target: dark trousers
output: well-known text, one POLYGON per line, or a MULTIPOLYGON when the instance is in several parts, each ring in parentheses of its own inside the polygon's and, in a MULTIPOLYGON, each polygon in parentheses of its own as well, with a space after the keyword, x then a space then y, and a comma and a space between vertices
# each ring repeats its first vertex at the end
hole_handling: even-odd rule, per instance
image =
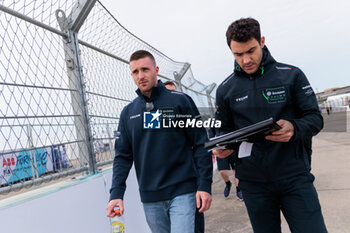
POLYGON ((281 233, 281 225, 280 212, 281 210, 288 223, 290 229, 292 233, 326 233, 327 231, 322 214, 320 205, 317 193, 313 184, 314 176, 310 172, 278 181, 269 183, 259 183, 240 180, 239 187, 243 191, 244 200, 253 229, 255 233, 281 233))
POLYGON ((195 216, 195 233, 204 233, 205 228, 204 215, 203 213, 199 213, 197 208, 195 216))

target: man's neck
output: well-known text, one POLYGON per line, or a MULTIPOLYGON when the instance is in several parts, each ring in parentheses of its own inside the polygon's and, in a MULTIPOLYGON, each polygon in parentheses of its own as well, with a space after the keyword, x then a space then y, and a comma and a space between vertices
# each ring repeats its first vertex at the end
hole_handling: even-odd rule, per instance
POLYGON ((158 80, 153 87, 149 90, 142 92, 141 90, 141 94, 147 97, 148 98, 150 98, 152 93, 153 88, 157 86, 158 84, 158 80))
POLYGON ((140 93, 148 98, 150 98, 152 93, 152 88, 151 90, 143 92, 140 93))

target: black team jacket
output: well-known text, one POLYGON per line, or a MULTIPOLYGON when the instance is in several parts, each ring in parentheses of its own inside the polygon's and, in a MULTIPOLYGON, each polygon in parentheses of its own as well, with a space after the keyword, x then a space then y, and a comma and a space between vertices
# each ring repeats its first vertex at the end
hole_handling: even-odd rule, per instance
POLYGON ((217 88, 216 98, 218 109, 216 113, 216 119, 222 121, 222 126, 219 132, 221 134, 236 130, 272 117, 276 121, 282 119, 290 121, 294 127, 294 135, 289 142, 277 142, 269 141, 264 139, 254 142, 251 153, 251 156, 238 159, 236 149, 237 169, 237 178, 244 180, 256 182, 272 182, 281 179, 290 177, 310 171, 311 155, 311 138, 319 132, 323 127, 323 119, 320 113, 315 95, 304 73, 297 67, 276 62, 266 47, 263 48, 263 57, 258 71, 252 75, 246 74, 236 62, 235 65, 235 71, 217 88))

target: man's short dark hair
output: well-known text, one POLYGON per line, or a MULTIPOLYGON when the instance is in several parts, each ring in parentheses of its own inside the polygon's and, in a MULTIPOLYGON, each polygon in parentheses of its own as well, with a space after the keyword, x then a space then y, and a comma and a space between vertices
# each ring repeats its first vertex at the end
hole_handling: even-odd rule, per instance
POLYGON ((165 87, 167 85, 171 85, 176 87, 175 83, 172 81, 168 81, 164 82, 165 87))
POLYGON ((129 62, 136 60, 137 60, 147 57, 151 58, 155 64, 156 64, 154 56, 149 52, 145 50, 137 50, 139 51, 135 51, 130 57, 129 62))
POLYGON ((241 19, 234 21, 228 28, 226 32, 226 37, 228 46, 230 47, 231 40, 239 42, 246 42, 253 38, 255 38, 259 43, 260 44, 261 35, 260 30, 260 25, 258 21, 252 18, 241 18, 241 19))

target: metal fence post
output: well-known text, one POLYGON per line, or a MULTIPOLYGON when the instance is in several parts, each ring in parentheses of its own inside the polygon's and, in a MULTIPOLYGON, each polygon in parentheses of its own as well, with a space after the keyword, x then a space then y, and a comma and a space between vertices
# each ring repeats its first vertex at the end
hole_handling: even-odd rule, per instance
POLYGON ((77 34, 79 30, 83 24, 90 12, 94 6, 97 0, 77 0, 77 1, 73 7, 71 14, 68 17, 68 18, 70 25, 70 30, 76 32, 77 34))
POLYGON ((206 91, 206 95, 208 102, 208 106, 210 109, 210 111, 212 115, 212 118, 215 114, 215 108, 212 104, 211 95, 211 93, 214 89, 216 85, 216 83, 212 83, 206 91))
POLYGON ((175 71, 174 73, 173 71, 174 78, 178 86, 178 89, 182 92, 183 90, 181 82, 181 80, 190 67, 190 64, 189 63, 185 63, 183 67, 180 71, 179 73, 175 71))
POLYGON ((31 150, 34 148, 32 132, 32 127, 29 123, 27 126, 27 131, 28 141, 27 146, 28 144, 30 159, 31 163, 32 179, 34 180, 39 177, 37 169, 37 163, 35 151, 31 150))
POLYGON ((72 12, 68 19, 62 10, 56 10, 56 16, 61 30, 67 34, 68 38, 63 38, 64 44, 65 57, 67 66, 67 73, 69 77, 69 87, 77 91, 71 91, 72 103, 72 107, 75 115, 79 115, 74 120, 75 127, 77 135, 77 139, 82 142, 78 142, 79 158, 81 164, 86 164, 88 157, 88 161, 90 174, 95 174, 97 170, 95 154, 94 153, 93 138, 89 119, 88 104, 83 73, 82 69, 78 37, 78 31, 91 10, 96 1, 79 0, 73 8, 72 12))
POLYGON ((106 128, 109 140, 109 144, 111 156, 111 159, 113 159, 115 154, 115 150, 113 144, 113 142, 111 138, 113 138, 111 132, 110 128, 109 123, 107 123, 106 128))

